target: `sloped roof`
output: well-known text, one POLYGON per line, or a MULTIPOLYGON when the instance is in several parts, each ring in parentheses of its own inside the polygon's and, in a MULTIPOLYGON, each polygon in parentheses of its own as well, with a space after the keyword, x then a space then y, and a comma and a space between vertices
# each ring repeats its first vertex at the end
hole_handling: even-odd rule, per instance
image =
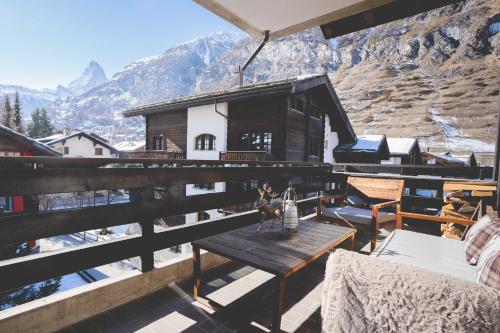
POLYGON ((414 138, 387 138, 387 142, 391 156, 396 155, 409 155, 416 145, 418 145, 418 140, 414 138))
POLYGON ((132 152, 145 147, 145 142, 144 140, 142 141, 123 141, 114 145, 115 148, 120 151, 125 152, 132 152))
POLYGON ((364 135, 356 137, 358 139, 351 143, 343 144, 338 146, 333 150, 333 154, 336 159, 348 155, 376 155, 382 159, 389 159, 389 151, 385 135, 364 135))
POLYGON ((102 146, 107 148, 111 151, 118 154, 118 150, 114 147, 98 138, 94 136, 81 131, 65 136, 63 136, 54 140, 50 141, 46 143, 47 145, 51 146, 56 143, 68 140, 69 139, 75 137, 84 137, 102 146))
POLYGON ((122 113, 125 117, 129 117, 154 113, 163 112, 170 110, 176 110, 189 107, 210 104, 214 104, 214 100, 218 103, 249 97, 257 96, 263 94, 267 94, 274 93, 278 94, 283 93, 297 93, 317 85, 325 84, 325 79, 329 81, 328 77, 324 74, 311 74, 313 75, 301 76, 275 81, 269 81, 262 83, 250 85, 239 86, 228 89, 215 91, 202 94, 181 97, 135 107, 126 110, 122 113))
POLYGON ((333 119, 338 123, 343 123, 343 127, 345 135, 349 139, 345 142, 350 142, 356 140, 356 135, 344 110, 331 82, 326 74, 310 74, 277 81, 272 81, 251 85, 240 86, 229 89, 191 96, 182 97, 178 98, 131 108, 123 112, 124 117, 128 117, 158 113, 176 110, 186 109, 190 107, 240 100, 253 97, 290 94, 295 94, 310 89, 314 87, 323 86, 328 90, 328 94, 335 105, 337 112, 333 119))
POLYGON ((32 152, 34 156, 61 156, 61 154, 50 147, 31 138, 27 136, 17 132, 5 126, 0 125, 0 136, 4 136, 13 141, 23 146, 28 150, 32 152))

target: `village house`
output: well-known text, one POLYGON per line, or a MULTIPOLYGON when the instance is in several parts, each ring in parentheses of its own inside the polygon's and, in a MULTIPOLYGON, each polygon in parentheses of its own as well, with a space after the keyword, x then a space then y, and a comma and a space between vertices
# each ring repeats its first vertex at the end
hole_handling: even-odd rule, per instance
POLYGON ((180 151, 185 153, 187 159, 219 159, 226 151, 255 152, 255 157, 263 153, 268 160, 311 161, 333 162, 332 150, 339 144, 347 144, 356 140, 356 136, 331 83, 326 75, 312 75, 284 80, 240 87, 201 95, 180 98, 133 108, 124 112, 125 117, 143 115, 146 123, 146 150, 173 152, 180 151))
POLYGON ((424 164, 449 165, 477 166, 476 159, 474 153, 460 155, 454 154, 450 152, 441 153, 426 151, 421 153, 422 159, 424 164))
POLYGON ((36 140, 53 148, 65 157, 89 157, 104 158, 119 157, 119 151, 111 145, 104 139, 95 134, 90 134, 80 131, 74 131, 72 132, 66 131, 63 133, 56 134, 36 140))
POLYGON ((390 158, 387 160, 382 160, 381 163, 384 164, 422 164, 421 152, 419 144, 418 139, 414 138, 387 138, 387 142, 389 150, 390 158))
POLYGON ((390 154, 387 140, 385 135, 363 135, 357 137, 357 139, 352 142, 339 145, 333 149, 333 157, 337 163, 373 163, 380 164, 382 160, 390 160, 390 154))

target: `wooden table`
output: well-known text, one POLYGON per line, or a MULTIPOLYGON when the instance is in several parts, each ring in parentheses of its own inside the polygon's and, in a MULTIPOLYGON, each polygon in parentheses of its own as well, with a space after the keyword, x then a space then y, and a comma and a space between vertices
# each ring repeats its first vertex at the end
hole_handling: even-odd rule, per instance
POLYGON ((203 239, 193 242, 194 298, 198 300, 201 278, 200 248, 228 258, 276 275, 275 282, 278 288, 278 297, 272 324, 272 332, 279 332, 284 305, 285 285, 288 278, 344 241, 350 238, 351 242, 350 246, 352 251, 356 229, 304 220, 299 221, 298 233, 288 236, 282 235, 280 225, 275 225, 273 229, 270 228, 270 223, 266 223, 260 233, 256 233, 258 224, 203 239))

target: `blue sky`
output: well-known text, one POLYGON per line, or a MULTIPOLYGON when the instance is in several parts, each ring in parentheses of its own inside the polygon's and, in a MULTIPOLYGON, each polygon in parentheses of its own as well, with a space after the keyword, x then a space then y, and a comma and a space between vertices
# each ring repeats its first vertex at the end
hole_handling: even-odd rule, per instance
POLYGON ((0 31, 2 38, 0 45, 0 83, 18 84, 33 88, 54 88, 59 84, 66 85, 81 74, 85 66, 92 60, 97 61, 104 69, 109 78, 131 61, 161 53, 167 48, 196 37, 223 30, 237 32, 238 29, 189 0, 0 0, 0 31))

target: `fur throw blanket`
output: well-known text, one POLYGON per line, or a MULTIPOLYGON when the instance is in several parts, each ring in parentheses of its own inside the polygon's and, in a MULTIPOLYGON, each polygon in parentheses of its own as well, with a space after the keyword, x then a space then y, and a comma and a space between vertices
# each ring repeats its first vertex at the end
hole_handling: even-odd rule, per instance
POLYGON ((492 288, 442 274, 424 270, 414 266, 396 263, 343 250, 338 250, 329 256, 326 267, 321 313, 323 320, 322 326, 324 332, 497 332, 500 328, 500 292, 492 288))

